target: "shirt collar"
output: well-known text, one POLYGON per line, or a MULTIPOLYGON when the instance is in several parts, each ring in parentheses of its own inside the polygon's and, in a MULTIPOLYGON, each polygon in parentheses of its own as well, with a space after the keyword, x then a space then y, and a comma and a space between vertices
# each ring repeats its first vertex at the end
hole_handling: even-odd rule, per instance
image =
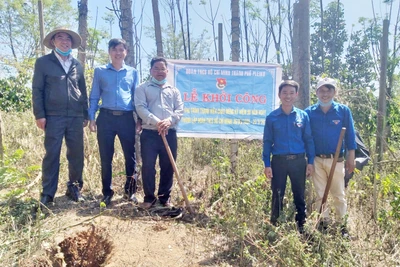
MULTIPOLYGON (((332 101, 332 104, 329 110, 327 111, 329 112, 333 110, 337 109, 338 105, 338 103, 334 101, 332 101)), ((320 110, 322 113, 322 110, 319 104, 317 103, 314 105, 316 110, 320 110)))
POLYGON ((163 88, 172 87, 168 82, 168 81, 160 87, 160 86, 152 81, 151 82, 151 78, 149 81, 151 85, 155 86, 159 88, 163 88))
MULTIPOLYGON (((117 71, 114 67, 110 61, 106 66, 107 69, 111 69, 117 71)), ((124 62, 122 66, 118 71, 122 70, 127 69, 127 66, 124 62)))
MULTIPOLYGON (((283 111, 282 106, 281 104, 280 107, 278 109, 276 114, 277 116, 283 114, 287 114, 283 111)), ((293 106, 291 111, 290 114, 292 113, 296 113, 297 111, 296 112, 296 107, 293 106)))
POLYGON ((55 50, 54 52, 55 56, 61 61, 72 61, 72 57, 73 58, 71 54, 69 55, 68 56, 66 60, 64 60, 55 50))

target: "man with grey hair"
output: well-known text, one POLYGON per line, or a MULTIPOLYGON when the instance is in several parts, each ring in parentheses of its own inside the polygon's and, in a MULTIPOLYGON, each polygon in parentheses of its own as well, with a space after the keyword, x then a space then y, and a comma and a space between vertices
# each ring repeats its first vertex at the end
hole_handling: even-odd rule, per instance
POLYGON ((66 195, 76 202, 85 201, 80 192, 83 185, 82 175, 84 163, 83 128, 88 124, 88 106, 86 86, 83 69, 81 65, 71 54, 72 49, 78 48, 81 44, 81 38, 77 33, 66 28, 62 27, 49 32, 43 41, 46 47, 53 51, 49 54, 41 57, 36 60, 32 85, 32 94, 33 110, 37 127, 45 132, 44 146, 46 151, 42 164, 42 189, 40 201, 42 205, 46 206, 53 201, 58 185, 61 147, 64 137, 67 148, 67 155, 69 174, 66 195))
MULTIPOLYGON (((347 211, 347 202, 345 198, 345 183, 343 178, 345 173, 345 168, 348 173, 354 172, 355 162, 355 152, 356 146, 354 125, 351 111, 346 105, 340 104, 333 100, 336 93, 337 84, 335 80, 330 78, 319 79, 317 86, 316 93, 319 101, 305 110, 309 116, 315 147, 314 174, 312 178, 317 197, 316 202, 317 209, 320 210, 324 193, 335 154, 341 130, 344 126, 346 129, 344 139, 342 143, 339 157, 334 172, 330 189, 330 193, 333 198, 333 202, 336 212, 336 221, 341 224, 341 229, 343 236, 348 236, 345 219, 347 211), (346 149, 348 154, 344 163, 344 155, 346 149)), ((323 206, 321 226, 326 229, 329 219, 329 209, 323 206)))

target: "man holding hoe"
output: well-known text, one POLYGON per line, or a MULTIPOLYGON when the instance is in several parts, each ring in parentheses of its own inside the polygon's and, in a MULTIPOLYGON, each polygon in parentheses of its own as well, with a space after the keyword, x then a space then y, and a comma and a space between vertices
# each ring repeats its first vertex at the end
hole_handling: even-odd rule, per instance
POLYGON ((321 210, 321 206, 331 167, 334 160, 336 150, 342 128, 346 128, 343 143, 339 145, 341 147, 334 171, 330 188, 330 193, 333 198, 333 202, 336 212, 336 221, 341 224, 341 232, 344 237, 348 236, 345 218, 347 210, 347 203, 345 197, 345 182, 343 178, 345 173, 345 168, 348 173, 354 172, 355 162, 355 152, 356 146, 354 125, 351 111, 347 106, 333 101, 336 91, 336 80, 329 78, 325 78, 318 81, 316 93, 319 101, 305 110, 310 118, 312 134, 314 139, 316 156, 314 161, 315 171, 312 179, 315 189, 317 197, 316 203, 317 209, 321 211, 322 220, 320 226, 326 230, 329 219, 329 210, 324 205, 321 210), (346 148, 348 155, 344 163, 344 154, 346 148))

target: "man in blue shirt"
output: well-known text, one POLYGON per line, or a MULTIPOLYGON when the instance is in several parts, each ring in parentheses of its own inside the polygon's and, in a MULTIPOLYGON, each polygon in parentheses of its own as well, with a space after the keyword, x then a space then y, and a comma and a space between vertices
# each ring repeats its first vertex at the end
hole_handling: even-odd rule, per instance
POLYGON ((289 80, 281 83, 279 87, 279 97, 281 101, 281 106, 277 109, 271 112, 266 118, 263 140, 263 159, 265 167, 264 171, 267 178, 271 179, 272 198, 271 217, 271 223, 275 225, 277 223, 282 207, 286 187, 287 175, 291 181, 293 195, 297 213, 295 219, 297 223, 299 232, 302 233, 304 224, 306 219, 305 184, 306 177, 313 174, 314 169, 313 165, 315 153, 308 115, 303 111, 293 106, 298 94, 299 85, 296 81, 289 80), (272 153, 272 161, 269 159, 272 153), (307 160, 304 158, 307 154, 307 160))
POLYGON ((112 62, 95 69, 91 92, 89 100, 90 101, 89 116, 90 122, 89 127, 92 132, 97 132, 97 136, 101 160, 102 188, 103 197, 102 201, 108 206, 113 198, 114 192, 112 188, 112 162, 114 151, 114 143, 116 134, 119 139, 124 153, 126 178, 125 188, 125 197, 137 204, 136 194, 136 169, 135 140, 136 124, 133 116, 134 108, 133 102, 135 89, 138 84, 138 77, 137 70, 125 64, 124 60, 127 54, 127 48, 126 41, 122 39, 111 39, 109 42, 109 55, 112 62), (97 120, 95 122, 95 114, 99 108, 99 102, 100 98, 102 102, 97 120))
MULTIPOLYGON (((348 173, 352 173, 354 169, 355 152, 356 146, 354 125, 352 115, 350 109, 346 106, 333 101, 336 91, 336 80, 329 78, 325 78, 318 81, 316 94, 318 98, 318 103, 311 106, 305 110, 308 114, 310 118, 312 133, 314 139, 316 156, 315 161, 315 171, 312 178, 317 197, 316 202, 316 208, 320 210, 322 200, 339 138, 342 127, 346 128, 345 135, 338 161, 335 169, 330 189, 330 193, 333 198, 333 202, 336 212, 336 218, 338 222, 342 223, 347 211, 347 205, 345 197, 345 191, 344 180, 345 168, 348 173), (346 163, 344 166, 344 152, 346 148, 348 154, 346 159, 346 163)), ((329 209, 323 207, 321 224, 325 229, 329 216, 329 209)), ((347 228, 342 224, 342 234, 347 236, 347 228)))

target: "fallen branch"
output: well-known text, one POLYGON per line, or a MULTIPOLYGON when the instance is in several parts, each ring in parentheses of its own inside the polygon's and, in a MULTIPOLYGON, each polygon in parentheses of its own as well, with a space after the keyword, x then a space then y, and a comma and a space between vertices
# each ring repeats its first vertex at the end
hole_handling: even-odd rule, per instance
POLYGON ((34 185, 38 183, 42 175, 42 172, 39 172, 37 176, 34 181, 33 181, 28 185, 26 186, 26 190, 17 196, 15 197, 18 199, 20 199, 27 194, 34 185))

